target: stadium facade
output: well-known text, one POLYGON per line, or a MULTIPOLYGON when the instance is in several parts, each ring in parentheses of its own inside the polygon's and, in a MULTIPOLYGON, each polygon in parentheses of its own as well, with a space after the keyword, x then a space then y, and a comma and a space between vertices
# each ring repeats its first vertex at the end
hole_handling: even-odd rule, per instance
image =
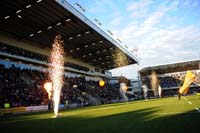
POLYGON ((0 51, 1 59, 23 63, 29 64, 33 64, 36 66, 48 66, 48 57, 50 54, 52 42, 54 37, 59 34, 61 35, 64 42, 64 50, 67 56, 65 58, 65 68, 68 72, 73 73, 95 77, 110 77, 111 75, 107 70, 123 66, 123 64, 119 66, 115 63, 115 51, 117 50, 121 52, 125 55, 127 59, 127 63, 126 65, 138 63, 137 57, 131 52, 121 45, 121 42, 114 39, 96 25, 67 2, 64 0, 40 0, 16 1, 12 1, 6 0, 1 2, 1 7, 4 12, 1 12, 0 33, 0 43, 2 50, 0 51), (13 51, 23 51, 13 55, 13 51))
POLYGON ((49 57, 51 53, 52 45, 55 36, 61 35, 64 42, 64 50, 66 54, 64 67, 65 67, 64 85, 63 86, 60 99, 60 108, 70 108, 108 103, 118 102, 120 98, 119 89, 114 87, 108 83, 108 79, 111 78, 111 74, 108 70, 115 68, 138 63, 137 57, 130 51, 124 47, 122 45, 120 40, 115 40, 72 6, 64 0, 34 0, 18 1, 6 0, 0 2, 0 5, 2 12, 0 12, 0 114, 26 112, 48 110, 50 106, 47 94, 43 86, 46 81, 49 81, 48 71, 49 61, 49 57), (106 84, 102 87, 98 85, 98 81, 102 79, 106 80, 106 84), (123 55, 125 61, 122 60, 118 65, 118 60, 116 55, 123 55))
POLYGON ((154 66, 143 68, 139 71, 140 76, 142 84, 142 85, 146 85, 149 91, 149 97, 153 97, 152 90, 152 83, 151 85, 152 78, 152 74, 155 72, 157 74, 158 78, 158 82, 161 87, 163 92, 163 96, 173 96, 177 95, 177 92, 178 90, 183 84, 184 79, 187 71, 189 70, 194 73, 195 77, 195 81, 190 86, 191 90, 190 88, 189 94, 200 92, 200 60, 198 59, 195 60, 185 61, 175 63, 159 65, 158 66, 154 66))

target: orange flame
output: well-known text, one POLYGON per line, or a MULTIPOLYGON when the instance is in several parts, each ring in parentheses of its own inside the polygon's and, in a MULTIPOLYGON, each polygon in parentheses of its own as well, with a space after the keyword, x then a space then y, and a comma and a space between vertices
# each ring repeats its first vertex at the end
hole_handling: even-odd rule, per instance
POLYGON ((99 86, 102 87, 105 85, 105 82, 102 80, 99 81, 99 86))
POLYGON ((49 100, 51 99, 52 91, 52 82, 46 82, 44 85, 45 90, 47 91, 49 100))

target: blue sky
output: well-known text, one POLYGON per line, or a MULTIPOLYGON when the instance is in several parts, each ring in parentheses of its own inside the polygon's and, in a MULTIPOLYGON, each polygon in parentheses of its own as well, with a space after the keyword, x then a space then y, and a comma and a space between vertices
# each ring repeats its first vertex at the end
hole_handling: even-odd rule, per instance
POLYGON ((122 41, 122 45, 127 45, 129 50, 138 49, 136 53, 141 59, 140 64, 138 65, 132 65, 117 69, 112 70, 113 76, 123 75, 129 78, 135 78, 137 75, 137 71, 143 67, 156 65, 172 63, 196 59, 200 59, 200 0, 66 0, 86 16, 94 22, 95 18, 103 24, 99 27, 106 31, 109 30, 115 35, 111 36, 116 39, 117 37, 122 41), (77 2, 87 11, 83 12, 73 3, 77 2))

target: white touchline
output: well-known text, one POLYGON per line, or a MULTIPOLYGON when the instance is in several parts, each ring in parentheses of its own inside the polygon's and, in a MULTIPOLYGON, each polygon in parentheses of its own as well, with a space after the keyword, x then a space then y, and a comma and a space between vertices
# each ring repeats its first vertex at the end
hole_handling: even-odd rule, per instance
MULTIPOLYGON (((190 100, 189 102, 187 98, 183 97, 186 101, 188 101, 188 102, 191 106, 192 102, 190 100)), ((200 113, 200 109, 197 107, 194 108, 200 113)))
POLYGON ((200 109, 196 107, 195 108, 200 114, 200 109))

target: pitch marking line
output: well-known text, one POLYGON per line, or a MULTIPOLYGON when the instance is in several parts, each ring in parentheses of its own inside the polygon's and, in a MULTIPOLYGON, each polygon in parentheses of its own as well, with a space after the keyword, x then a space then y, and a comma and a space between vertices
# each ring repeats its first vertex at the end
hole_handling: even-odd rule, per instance
MULTIPOLYGON (((154 114, 168 115, 175 114, 183 114, 181 113, 190 114, 197 114, 197 112, 166 112, 160 113, 158 112, 154 114)), ((200 111, 200 110, 199 109, 199 111, 200 111)))
MULTIPOLYGON (((188 98, 183 97, 185 101, 187 101, 191 106, 192 102, 187 99, 188 98)), ((200 114, 200 109, 197 107, 195 107, 195 111, 196 109, 200 114)))
POLYGON ((200 114, 200 109, 196 107, 195 108, 200 114))

